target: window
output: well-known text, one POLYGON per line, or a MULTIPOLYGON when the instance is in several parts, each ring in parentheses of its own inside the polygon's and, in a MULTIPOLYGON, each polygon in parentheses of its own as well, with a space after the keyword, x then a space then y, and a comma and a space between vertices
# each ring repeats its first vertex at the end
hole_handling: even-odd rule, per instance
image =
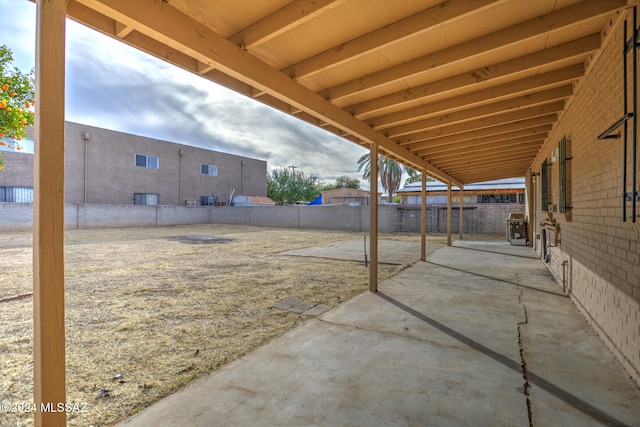
POLYGON ((546 158, 542 165, 541 172, 541 205, 542 203, 541 210, 547 212, 549 209, 549 203, 548 180, 549 182, 548 175, 548 163, 546 158))
POLYGON ((159 205, 159 195, 152 193, 134 193, 134 205, 159 205))
POLYGON ((566 163, 572 159, 569 153, 570 149, 570 141, 564 136, 559 143, 559 178, 560 183, 559 194, 559 211, 564 214, 571 210, 571 199, 570 182, 571 164, 566 163))
POLYGON ((518 193, 513 193, 511 194, 486 194, 477 196, 477 203, 481 204, 494 203, 519 203, 518 193))
POLYGON ((201 164, 201 174, 209 175, 213 176, 217 176, 217 166, 213 165, 203 164, 201 164))
POLYGON ((0 186, 0 202, 13 203, 33 203, 33 188, 29 187, 20 187, 4 186, 0 186))
POLYGON ((136 154, 135 157, 135 164, 136 166, 149 168, 158 169, 159 167, 159 161, 158 157, 136 154))

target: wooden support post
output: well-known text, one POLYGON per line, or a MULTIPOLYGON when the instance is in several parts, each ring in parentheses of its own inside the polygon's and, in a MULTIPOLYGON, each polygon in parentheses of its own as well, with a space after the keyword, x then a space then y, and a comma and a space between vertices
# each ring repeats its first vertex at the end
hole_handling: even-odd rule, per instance
POLYGON ((459 196, 460 200, 459 201, 460 205, 459 214, 459 239, 463 239, 463 203, 464 196, 462 187, 460 187, 459 190, 459 196))
POLYGON ((427 231, 426 218, 426 171, 422 170, 421 201, 421 256, 420 261, 426 261, 426 249, 427 251, 426 242, 426 235, 427 231))
POLYGON ((37 407, 34 420, 36 426, 66 426, 66 413, 55 411, 66 402, 65 379, 64 273, 63 235, 64 227, 64 173, 65 79, 65 40, 66 0, 38 0, 37 4, 36 67, 35 93, 36 105, 35 129, 34 185, 33 254, 34 308, 34 402, 37 407))
POLYGON ((371 147, 370 162, 370 279, 369 290, 372 292, 377 292, 378 272, 378 185, 378 146, 375 142, 371 147))
POLYGON ((451 182, 448 182, 447 187, 447 246, 452 246, 452 186, 451 182))

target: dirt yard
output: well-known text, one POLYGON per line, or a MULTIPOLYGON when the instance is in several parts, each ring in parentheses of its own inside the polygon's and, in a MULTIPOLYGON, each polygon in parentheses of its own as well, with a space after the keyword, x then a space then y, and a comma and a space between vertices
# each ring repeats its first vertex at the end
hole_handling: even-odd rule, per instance
MULTIPOLYGON (((279 255, 284 251, 364 237, 364 233, 276 229, 257 227, 209 224, 190 226, 87 230, 68 230, 65 235, 67 375, 67 402, 80 404, 84 412, 70 414, 68 424, 74 426, 107 426, 126 418, 202 376, 212 372, 304 322, 308 316, 272 308, 277 302, 287 298, 297 298, 306 302, 335 306, 368 289, 368 270, 362 262, 279 255)), ((0 402, 28 403, 33 401, 33 352, 32 297, 0 303, 0 402)), ((32 291, 32 264, 31 233, 5 232, 0 235, 0 298, 32 291)), ((0 414, 0 427, 32 425, 34 419, 28 413, 4 413, 0 414)), ((380 282, 402 267, 381 264, 379 271, 380 282)), ((419 235, 380 235, 385 239, 419 241, 419 235)), ((444 238, 429 236, 430 241, 442 244, 444 238)))

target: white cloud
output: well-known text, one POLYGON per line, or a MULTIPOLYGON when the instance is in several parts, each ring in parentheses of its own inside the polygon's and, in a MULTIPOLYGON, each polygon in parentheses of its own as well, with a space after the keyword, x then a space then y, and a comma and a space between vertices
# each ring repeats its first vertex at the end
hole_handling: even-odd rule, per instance
MULTIPOLYGON (((98 33, 72 21, 67 21, 67 65, 66 114, 67 120, 115 130, 267 160, 269 169, 294 165, 309 174, 313 173, 328 181, 343 175, 359 178, 356 161, 367 150, 356 145, 164 62, 98 33)), ((29 1, 0 0, 0 23, 3 29, 3 42, 14 51, 15 65, 22 69, 30 69, 34 64, 35 38, 35 6, 29 1)))

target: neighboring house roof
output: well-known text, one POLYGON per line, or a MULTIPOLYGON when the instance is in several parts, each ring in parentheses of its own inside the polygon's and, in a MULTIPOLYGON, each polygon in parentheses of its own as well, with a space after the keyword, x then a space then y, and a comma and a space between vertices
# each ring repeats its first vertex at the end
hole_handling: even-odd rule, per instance
POLYGON ((368 196, 369 192, 369 190, 356 189, 350 188, 339 188, 335 189, 322 191, 323 194, 333 195, 336 194, 347 194, 351 195, 352 194, 363 195, 368 196))
POLYGON ((233 204, 236 206, 273 206, 276 204, 269 197, 251 196, 247 196, 241 195, 233 198, 233 204))
MULTIPOLYGON (((525 179, 523 178, 514 178, 504 179, 468 184, 464 186, 463 191, 480 191, 503 190, 525 190, 525 179)), ((447 190, 447 184, 437 181, 427 182, 427 192, 439 192, 447 190)), ((421 183, 419 182, 409 184, 396 192, 399 193, 415 193, 421 191, 421 183)), ((458 187, 453 186, 451 190, 458 191, 458 187)))

